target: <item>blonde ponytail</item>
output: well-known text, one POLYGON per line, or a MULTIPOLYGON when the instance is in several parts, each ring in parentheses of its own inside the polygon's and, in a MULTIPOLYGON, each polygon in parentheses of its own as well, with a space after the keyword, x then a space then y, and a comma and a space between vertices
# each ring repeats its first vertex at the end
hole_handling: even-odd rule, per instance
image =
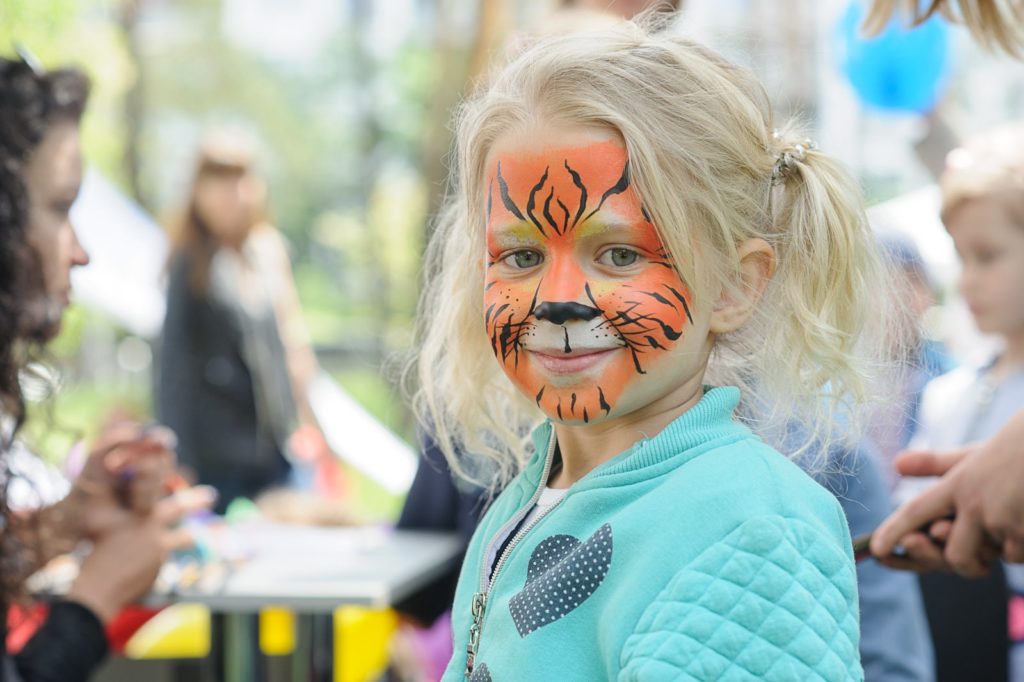
POLYGON ((757 379, 746 387, 753 407, 749 416, 757 431, 792 455, 801 456, 810 467, 822 467, 830 445, 858 435, 863 409, 875 401, 873 377, 893 351, 882 347, 890 337, 886 333, 893 308, 883 297, 890 292, 891 273, 878 250, 865 215, 859 186, 846 170, 791 127, 775 135, 769 151, 776 159, 771 177, 769 226, 765 231, 776 252, 777 269, 753 318, 738 335, 720 341, 722 358, 759 368, 757 379), (801 426, 801 439, 794 443, 789 425, 797 421, 801 426))

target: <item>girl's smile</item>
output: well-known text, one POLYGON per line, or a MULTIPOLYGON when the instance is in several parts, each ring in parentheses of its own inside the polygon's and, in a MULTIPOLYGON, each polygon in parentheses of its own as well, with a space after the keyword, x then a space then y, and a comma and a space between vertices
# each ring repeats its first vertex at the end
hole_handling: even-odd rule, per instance
POLYGON ((542 351, 528 351, 547 372, 557 375, 570 375, 580 373, 596 367, 611 357, 618 349, 575 349, 567 353, 556 349, 549 349, 542 351))

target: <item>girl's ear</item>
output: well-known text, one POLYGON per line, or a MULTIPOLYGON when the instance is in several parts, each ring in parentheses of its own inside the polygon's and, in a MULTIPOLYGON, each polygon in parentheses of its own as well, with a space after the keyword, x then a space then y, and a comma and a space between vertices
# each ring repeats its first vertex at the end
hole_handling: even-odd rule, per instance
POLYGON ((776 264, 774 250, 763 238, 753 238, 744 241, 736 248, 739 259, 739 279, 737 286, 725 288, 713 309, 710 322, 710 332, 717 334, 728 333, 736 330, 742 326, 750 316, 758 303, 775 271, 776 264))

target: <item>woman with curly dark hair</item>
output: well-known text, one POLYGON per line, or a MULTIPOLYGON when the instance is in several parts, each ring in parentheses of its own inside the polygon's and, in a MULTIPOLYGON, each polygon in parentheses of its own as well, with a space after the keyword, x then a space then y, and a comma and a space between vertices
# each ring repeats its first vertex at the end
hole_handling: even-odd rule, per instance
POLYGON ((68 218, 83 179, 78 126, 90 90, 87 77, 75 70, 42 71, 27 57, 15 60, 0 58, 0 633, 6 643, 8 609, 24 596, 24 580, 50 559, 75 548, 83 539, 93 543, 68 594, 51 604, 47 620, 19 654, 0 660, 0 680, 72 682, 85 679, 107 653, 103 625, 122 607, 144 594, 154 581, 165 554, 166 527, 181 507, 180 500, 171 505, 163 498, 165 477, 173 465, 172 438, 167 432, 124 423, 106 430, 64 500, 36 509, 19 508, 8 489, 20 476, 12 462, 20 447, 15 439, 26 413, 19 379, 32 356, 59 331, 62 314, 70 301, 70 271, 89 262, 68 218))

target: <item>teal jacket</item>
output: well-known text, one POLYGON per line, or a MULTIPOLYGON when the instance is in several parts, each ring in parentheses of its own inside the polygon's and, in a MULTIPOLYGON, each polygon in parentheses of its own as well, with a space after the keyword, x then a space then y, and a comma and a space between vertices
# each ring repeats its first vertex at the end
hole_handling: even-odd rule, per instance
POLYGON ((443 679, 448 682, 465 679, 468 659, 472 659, 472 681, 610 680, 652 682, 663 680, 863 680, 859 658, 856 578, 849 531, 838 501, 797 467, 733 419, 740 392, 731 386, 707 390, 701 401, 653 438, 645 439, 577 481, 555 507, 515 535, 504 548, 492 581, 488 560, 505 528, 515 527, 533 505, 551 467, 555 439, 549 422, 534 432, 535 456, 486 513, 470 544, 457 588, 452 618, 455 652, 443 679))

